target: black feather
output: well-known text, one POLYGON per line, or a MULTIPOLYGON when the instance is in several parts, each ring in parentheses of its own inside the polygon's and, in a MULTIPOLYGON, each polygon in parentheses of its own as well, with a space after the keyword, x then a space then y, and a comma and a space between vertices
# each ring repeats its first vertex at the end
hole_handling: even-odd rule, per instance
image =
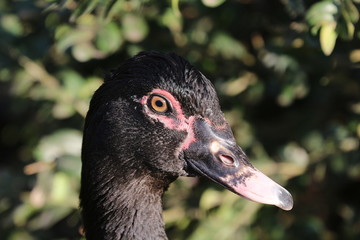
POLYGON ((207 78, 182 58, 174 54, 166 54, 152 51, 141 53, 123 63, 120 67, 106 75, 104 84, 98 89, 92 98, 89 111, 85 121, 82 155, 82 177, 80 198, 85 231, 88 240, 112 239, 166 239, 161 214, 161 196, 171 182, 181 175, 186 175, 186 162, 175 154, 179 145, 186 137, 186 132, 167 129, 159 122, 152 122, 146 117, 138 100, 155 88, 161 88, 171 93, 181 103, 184 113, 187 117, 196 114, 209 119, 215 123, 224 123, 224 119, 220 109, 217 96, 211 83, 207 78))

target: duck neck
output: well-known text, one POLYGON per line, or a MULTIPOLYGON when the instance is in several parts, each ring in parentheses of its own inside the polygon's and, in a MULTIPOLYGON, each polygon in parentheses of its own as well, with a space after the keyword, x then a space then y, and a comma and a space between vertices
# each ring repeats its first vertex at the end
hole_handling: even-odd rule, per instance
POLYGON ((167 239, 164 228, 162 216, 162 196, 165 190, 173 179, 160 179, 153 176, 138 169, 128 170, 129 172, 116 173, 115 170, 105 171, 101 168, 99 173, 89 175, 83 171, 82 176, 81 203, 85 232, 87 240, 110 240, 131 239, 135 240, 140 239, 167 239), (85 179, 91 179, 91 185, 85 179))

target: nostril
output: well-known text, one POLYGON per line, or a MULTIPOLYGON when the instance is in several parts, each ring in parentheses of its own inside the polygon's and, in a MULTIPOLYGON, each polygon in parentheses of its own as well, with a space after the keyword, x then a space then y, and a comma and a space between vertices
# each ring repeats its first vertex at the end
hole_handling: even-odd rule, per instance
POLYGON ((237 163, 235 159, 232 157, 228 155, 223 154, 219 154, 218 156, 221 162, 227 166, 231 166, 234 167, 235 165, 235 168, 237 164, 235 163, 237 163))

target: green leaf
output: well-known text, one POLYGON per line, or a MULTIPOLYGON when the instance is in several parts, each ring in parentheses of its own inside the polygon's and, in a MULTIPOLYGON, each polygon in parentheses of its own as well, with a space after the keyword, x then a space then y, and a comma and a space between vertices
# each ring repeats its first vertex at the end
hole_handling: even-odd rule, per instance
POLYGON ((82 139, 82 135, 80 131, 71 129, 61 130, 57 131, 50 135, 43 137, 40 141, 34 152, 35 158, 39 161, 51 162, 64 155, 80 156, 82 139))
POLYGON ((354 5, 351 0, 344 0, 341 5, 341 16, 343 17, 339 20, 338 24, 337 29, 336 29, 339 35, 342 39, 349 40, 353 39, 355 31, 355 27, 354 25, 359 19, 359 13, 357 9, 354 5))
POLYGON ((63 83, 64 87, 64 91, 66 91, 67 95, 72 95, 70 96, 75 97, 78 95, 79 91, 85 82, 85 79, 78 73, 70 69, 68 69, 61 72, 60 72, 58 77, 63 83))
POLYGON ((179 0, 171 0, 172 9, 175 15, 179 17, 180 15, 181 17, 181 13, 179 9, 179 0))
POLYGON ((292 103, 295 98, 295 95, 294 90, 292 86, 286 86, 282 91, 280 95, 279 95, 277 100, 279 105, 284 107, 288 106, 292 103))
POLYGON ((217 7, 224 3, 227 0, 202 0, 202 2, 205 6, 213 8, 217 7))
POLYGON ((120 29, 115 22, 111 22, 107 24, 106 24, 99 29, 96 36, 96 45, 98 49, 105 53, 112 53, 119 49, 122 45, 124 41, 123 40, 122 35, 120 29))
POLYGON ((56 44, 56 49, 57 47, 58 51, 63 53, 69 48, 77 44, 84 43, 91 41, 93 38, 94 34, 91 30, 86 28, 81 30, 75 29, 72 28, 66 25, 65 25, 58 27, 55 34, 55 38, 58 40, 56 44))
POLYGON ((17 229, 12 231, 9 235, 7 239, 8 240, 35 240, 37 239, 30 235, 29 231, 26 230, 28 229, 20 228, 22 229, 17 229))
POLYGON ((215 54, 219 54, 223 56, 224 58, 229 59, 234 58, 241 59, 245 56, 246 52, 246 51, 242 43, 228 35, 227 33, 223 32, 219 32, 214 35, 210 44, 210 48, 215 54))
POLYGON ((89 99, 93 94, 98 87, 103 83, 103 80, 101 78, 95 77, 91 77, 87 79, 86 79, 85 83, 83 83, 77 94, 80 99, 84 99, 89 100, 89 99))
POLYGON ((31 204, 25 203, 24 204, 16 208, 16 209, 13 214, 13 220, 16 226, 24 226, 29 218, 35 213, 37 209, 33 206, 31 204))
POLYGON ((201 209, 206 210, 208 210, 219 205, 221 202, 221 192, 212 189, 208 189, 202 194, 199 205, 201 209))
POLYGON ((78 204, 77 193, 76 195, 75 191, 78 190, 68 186, 73 186, 71 179, 68 175, 62 172, 58 172, 54 175, 53 184, 50 194, 49 204, 56 205, 73 207, 76 208, 78 204), (68 198, 71 196, 73 198, 68 198))
POLYGON ((83 15, 84 14, 89 13, 95 9, 98 5, 100 3, 103 1, 109 1, 107 0, 88 0, 86 1, 82 1, 78 2, 80 3, 77 7, 73 13, 71 17, 72 22, 73 21, 77 18, 83 15))
POLYGON ((73 46, 72 51, 74 58, 80 62, 85 62, 90 60, 95 57, 96 58, 100 58, 100 56, 102 57, 103 55, 98 55, 96 54, 96 50, 93 45, 89 42, 82 42, 84 43, 80 43, 73 46))
POLYGON ((0 26, 6 31, 11 34, 15 36, 20 36, 23 32, 23 27, 20 21, 18 16, 10 14, 9 14, 2 16, 0 19, 0 26))
POLYGON ((55 104, 52 110, 52 111, 54 118, 59 119, 63 119, 68 118, 75 114, 76 112, 72 104, 65 102, 59 102, 55 104))
POLYGON ((338 36, 336 30, 335 32, 336 26, 337 25, 329 23, 331 24, 325 24, 321 27, 320 32, 320 42, 321 48, 323 52, 326 56, 329 56, 332 52, 335 46, 336 41, 337 37, 338 36))
POLYGON ((182 20, 182 18, 178 17, 174 12, 174 11, 169 8, 168 8, 161 17, 161 24, 168 27, 171 31, 176 32, 181 32, 183 23, 182 20))
POLYGON ((144 40, 147 35, 149 31, 147 23, 143 17, 139 15, 131 14, 127 14, 122 18, 122 23, 124 35, 127 40, 131 42, 140 42, 144 40))
POLYGON ((337 5, 331 1, 322 1, 315 4, 313 4, 306 14, 306 19, 311 26, 314 26, 321 25, 325 22, 336 22, 339 13, 339 9, 337 5))
POLYGON ((344 7, 349 17, 349 20, 353 23, 354 23, 358 22, 359 18, 359 12, 357 8, 351 0, 344 0, 343 5, 344 3, 344 7))
POLYGON ((354 24, 350 23, 347 23, 347 29, 349 40, 351 40, 353 38, 355 30, 355 28, 354 24))

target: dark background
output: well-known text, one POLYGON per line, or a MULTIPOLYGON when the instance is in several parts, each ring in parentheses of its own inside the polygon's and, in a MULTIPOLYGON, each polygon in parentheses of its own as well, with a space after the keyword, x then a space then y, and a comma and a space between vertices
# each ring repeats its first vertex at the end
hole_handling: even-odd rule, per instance
POLYGON ((295 203, 293 210, 286 212, 275 207, 249 202, 205 179, 183 178, 176 181, 165 195, 164 214, 169 239, 209 240, 214 239, 273 240, 277 239, 310 240, 360 239, 360 56, 359 1, 246 0, 230 1, 219 0, 143 1, 107 0, 98 1, 56 0, 6 0, 0 2, 0 239, 18 240, 49 239, 80 239, 81 225, 78 209, 78 199, 82 127, 89 100, 95 90, 101 83, 103 74, 141 50, 157 50, 181 54, 203 72, 214 84, 219 95, 222 107, 240 145, 246 152, 255 166, 287 188, 293 194, 295 203))

